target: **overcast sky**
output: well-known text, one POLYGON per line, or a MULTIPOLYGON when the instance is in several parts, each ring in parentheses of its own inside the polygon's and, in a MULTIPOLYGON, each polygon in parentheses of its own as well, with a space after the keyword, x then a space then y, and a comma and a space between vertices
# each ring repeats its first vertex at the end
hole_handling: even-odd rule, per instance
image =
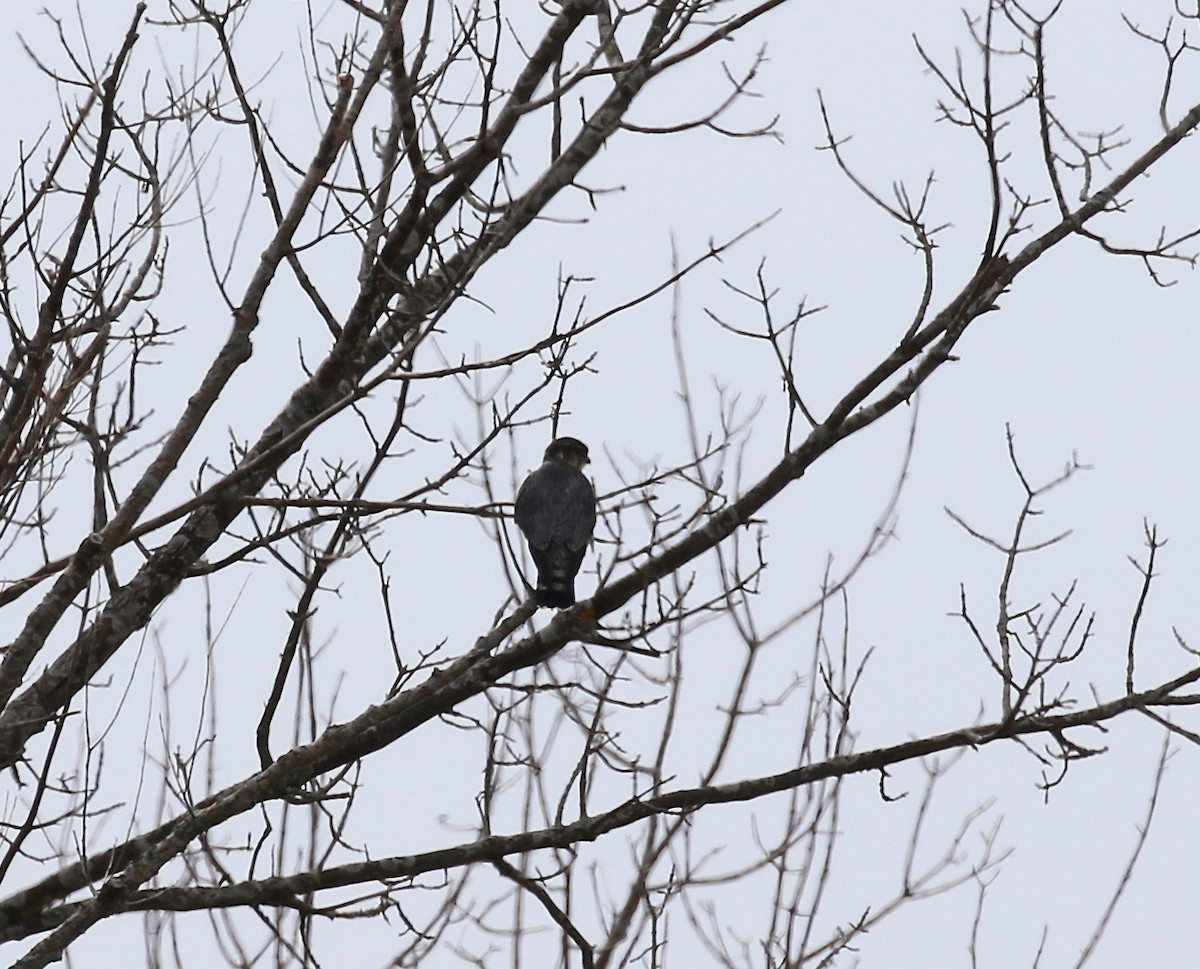
MULTIPOLYGON (((789 3, 704 59, 655 81, 631 120, 652 127, 700 114, 726 93, 719 57, 737 73, 765 43, 767 56, 747 98, 722 123, 732 129, 774 124, 782 138, 730 139, 706 131, 616 138, 584 175, 597 204, 574 192, 481 273, 447 322, 439 347, 448 360, 494 353, 547 332, 559 275, 583 277, 589 313, 629 300, 716 243, 774 214, 774 219, 688 279, 678 294, 683 344, 702 422, 717 426, 719 392, 753 413, 742 473, 751 482, 778 460, 784 415, 777 373, 766 349, 722 330, 705 311, 748 327, 754 309, 722 283, 750 288, 760 264, 781 305, 825 306, 805 322, 797 366, 814 409, 824 411, 908 326, 923 284, 921 265, 891 222, 840 175, 823 142, 818 87, 856 173, 885 196, 899 180, 916 193, 932 171, 931 222, 940 225, 935 307, 954 294, 977 263, 985 227, 987 170, 973 137, 936 119, 943 90, 918 57, 912 38, 949 70, 960 48, 969 77, 979 73, 961 11, 943 3, 789 3)), ((921 393, 914 459, 898 511, 895 539, 849 589, 852 654, 872 653, 855 703, 859 750, 998 716, 991 676, 955 613, 962 582, 983 620, 993 621, 1001 557, 950 521, 946 506, 987 534, 1006 539, 1024 496, 1007 460, 1006 426, 1031 480, 1050 480, 1074 457, 1090 468, 1044 500, 1035 539, 1071 529, 1070 539, 1029 560, 1012 596, 1018 605, 1047 600, 1079 580, 1077 596, 1097 613, 1096 641, 1072 677, 1076 695, 1108 699, 1123 692, 1125 639, 1141 579, 1127 556, 1143 556, 1144 519, 1168 537, 1146 616, 1139 677, 1144 686, 1189 667, 1170 630, 1200 646, 1195 584, 1200 568, 1196 441, 1197 277, 1184 262, 1165 267, 1173 287, 1156 287, 1137 260, 1106 255, 1082 240, 1068 242, 1022 277, 994 314, 973 324, 953 363, 921 393)), ((966 754, 941 784, 928 835, 932 859, 966 813, 985 804, 1012 854, 989 891, 979 940, 985 966, 1030 966, 1048 926, 1041 966, 1073 966, 1119 879, 1146 812, 1163 731, 1132 716, 1092 739, 1110 753, 1074 765, 1065 783, 1044 798, 1036 759, 1009 745, 966 754)), ((689 446, 672 355, 670 293, 628 311, 584 345, 596 373, 577 382, 562 429, 590 444, 598 492, 620 487, 613 465, 685 462, 689 446)), ((829 555, 847 563, 867 539, 900 471, 912 408, 840 447, 769 509, 762 619, 767 627, 814 597, 829 555)), ((1125 29, 1118 13, 1135 6, 1144 27, 1162 27, 1173 5, 1155 0, 1068 0, 1047 41, 1056 107, 1076 131, 1117 130, 1131 142, 1115 162, 1129 162, 1157 137, 1163 55, 1125 29)), ((1200 868, 1195 830, 1200 751, 1175 740, 1149 844, 1092 967, 1195 965, 1200 868)), ((397 614, 413 650, 447 639, 460 652, 489 626, 505 590, 498 555, 476 522, 410 519, 391 542, 397 614)), ((441 744, 379 758, 400 782, 376 784, 353 832, 381 856, 457 842, 475 821, 476 768, 466 739, 443 727, 441 744), (443 768, 457 755, 469 766, 459 776, 443 768)), ((255 573, 213 578, 218 651, 237 666, 216 680, 225 705, 222 736, 244 736, 256 720, 288 619, 286 577, 255 573)), ((379 698, 379 668, 388 658, 370 563, 347 562, 317 621, 338 719, 379 698)), ((298 347, 320 348, 324 329, 298 297, 278 298, 254 345, 266 364, 224 406, 204 447, 224 457, 223 429, 236 441, 254 440, 302 374, 298 347)), ((282 142, 302 159, 318 137, 299 55, 304 3, 255 0, 239 41, 265 71, 254 92, 271 110, 282 142)), ((894 772, 889 785, 912 796, 887 804, 871 791, 878 778, 851 779, 835 886, 849 900, 866 884, 889 892, 924 776, 916 763, 894 772)), ((228 317, 199 261, 194 275, 175 273, 156 311, 189 326, 149 379, 162 428, 174 421, 206 356, 224 339, 228 317)), ((975 898, 969 890, 917 906, 864 938, 863 966, 964 966, 975 898)), ((30 4, 17 4, 0 39, 6 99, 5 168, 59 111, 54 87, 32 71, 13 33, 53 60, 54 26, 30 4)), ((1179 233, 1200 222, 1197 145, 1185 144, 1153 177, 1134 184, 1129 212, 1102 222, 1125 245, 1151 243, 1163 222, 1179 233)), ((187 682, 199 682, 202 589, 187 587, 161 612, 140 658, 112 671, 132 683, 129 703, 156 704, 155 639, 187 682)), ((211 231, 227 246, 239 230, 236 207, 250 191, 236 136, 227 130, 213 146, 211 231)), ((699 633, 691 655, 698 750, 720 690, 729 633, 718 626, 699 633)), ((126 916, 97 928, 72 965, 113 965, 117 950, 141 959, 141 921, 126 916)), ((1045 198, 1033 115, 1025 111, 1005 134, 1014 178, 1045 198)), ((431 389, 425 431, 471 441, 476 417, 459 391, 431 389)), ((118 44, 133 6, 84 4, 83 18, 97 60, 118 44)), ((790 768, 792 746, 766 736, 748 743, 738 762, 745 776, 790 768)), ((801 626, 773 648, 769 663, 778 676, 806 668, 812 628, 801 626)), ((168 726, 153 720, 147 745, 161 751, 160 732, 191 737, 200 714, 184 690, 168 726)), ((384 965, 393 947, 386 933, 354 935, 355 956, 335 965, 384 965)), ((523 475, 547 443, 538 427, 495 460, 523 475)), ((222 782, 237 778, 256 761, 250 743, 221 746, 222 782)), ((160 31, 140 67, 184 61, 186 45, 160 31)), ((1200 73, 1188 64, 1177 79, 1174 118, 1200 99, 1200 73)), ((358 266, 320 265, 321 283, 349 300, 358 266)), ((1014 93, 1026 83, 1024 63, 999 59, 1000 88, 1014 93)), ((247 280, 259 242, 252 237, 231 274, 234 292, 247 280)), ((136 773, 138 756, 109 769, 107 796, 136 773)), ((184 498, 205 451, 192 451, 172 499, 184 498)), ((200 258, 197 232, 182 233, 174 258, 200 258)), ((344 427, 330 426, 313 443, 337 454, 344 427)), ((46 4, 77 35, 73 4, 46 4)), ((130 753, 143 745, 144 717, 121 742, 130 753)), ((7 634, 23 617, 0 615, 7 634)), ((727 842, 750 836, 740 821, 727 842)), ((100 829, 97 844, 123 835, 100 829)))

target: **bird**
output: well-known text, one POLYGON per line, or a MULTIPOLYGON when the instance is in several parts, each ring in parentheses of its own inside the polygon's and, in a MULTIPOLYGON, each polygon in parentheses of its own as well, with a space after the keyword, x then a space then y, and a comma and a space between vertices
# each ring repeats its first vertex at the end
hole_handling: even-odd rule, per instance
POLYGON ((587 445, 573 437, 561 437, 552 441, 545 451, 543 463, 529 474, 518 490, 515 502, 515 520, 525 537, 538 574, 534 598, 539 606, 563 609, 575 604, 574 582, 593 532, 596 519, 596 498, 593 486, 581 470, 589 461, 587 445))

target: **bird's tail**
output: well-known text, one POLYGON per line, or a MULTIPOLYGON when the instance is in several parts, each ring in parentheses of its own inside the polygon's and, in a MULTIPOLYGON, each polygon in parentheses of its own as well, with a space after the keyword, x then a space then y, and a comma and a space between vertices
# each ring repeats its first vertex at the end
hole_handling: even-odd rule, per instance
POLYGON ((535 593, 535 600, 539 606, 562 609, 568 608, 575 603, 574 586, 572 579, 557 576, 553 576, 546 579, 540 576, 535 593))

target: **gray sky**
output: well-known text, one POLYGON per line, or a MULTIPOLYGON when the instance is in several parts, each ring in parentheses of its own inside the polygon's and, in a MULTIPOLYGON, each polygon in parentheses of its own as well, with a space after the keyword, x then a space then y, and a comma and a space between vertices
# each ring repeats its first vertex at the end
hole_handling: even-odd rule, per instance
MULTIPOLYGON (((777 116, 782 139, 724 139, 710 132, 617 138, 584 176, 600 194, 594 211, 582 193, 563 193, 549 221, 534 227, 482 273, 448 319, 439 346, 447 360, 499 352, 547 332, 559 274, 583 277, 589 313, 627 301, 669 274, 673 247, 683 263, 778 211, 769 223, 688 279, 678 294, 683 343, 700 420, 717 425, 718 387, 748 415, 763 401, 747 435, 742 476, 753 482, 778 459, 784 418, 777 373, 765 348, 722 331, 705 309, 736 325, 754 326, 753 308, 721 283, 750 287, 760 261, 783 311, 802 300, 827 308, 805 321, 798 365, 811 406, 823 412, 908 326, 922 285, 921 264, 889 221, 839 174, 822 141, 818 86, 854 171, 889 199, 893 180, 917 192, 931 170, 930 222, 940 225, 935 307, 954 294, 978 260, 988 193, 980 147, 967 132, 935 121, 942 90, 917 57, 911 34, 938 63, 952 68, 956 45, 972 78, 978 70, 960 12, 947 4, 787 4, 729 45, 654 84, 632 120, 651 127, 701 113, 725 94, 719 57, 737 74, 765 42, 768 60, 725 126, 754 128, 777 116)), ((1028 561, 1012 592, 1015 604, 1044 603, 1078 579, 1078 597, 1097 613, 1095 642, 1069 677, 1076 695, 1109 699, 1123 691, 1125 641, 1140 579, 1126 556, 1143 556, 1143 518, 1168 537, 1145 618, 1138 678, 1144 686, 1189 667, 1170 630, 1199 645, 1193 578, 1200 573, 1200 521, 1195 505, 1196 278, 1184 262, 1165 267, 1174 287, 1156 288, 1136 260, 1107 256, 1077 239, 1036 265, 960 343, 961 361, 940 371, 921 394, 915 453, 891 545, 865 567, 848 592, 852 656, 873 651, 855 702, 859 750, 997 717, 993 679, 955 612, 962 582, 981 621, 993 622, 1001 556, 966 535, 942 510, 948 506, 984 533, 1006 539, 1023 496, 1006 458, 1005 423, 1031 481, 1052 479, 1074 455, 1091 468, 1043 500, 1034 539, 1071 529, 1070 539, 1028 561)), ((1163 731, 1146 720, 1128 718, 1090 739, 1110 753, 1078 764, 1044 802, 1036 760, 1010 744, 967 753, 941 781, 920 850, 934 859, 967 811, 991 804, 980 830, 1002 820, 996 844, 1015 849, 989 890, 980 930, 981 965, 1031 966, 1047 925, 1042 966, 1072 966, 1121 876, 1151 792, 1163 731)), ((909 410, 843 444, 770 508, 760 620, 768 627, 815 597, 828 554, 847 564, 867 539, 901 468, 909 410)), ((612 464, 685 461, 688 430, 674 387, 670 293, 627 312, 579 348, 595 355, 594 375, 576 382, 564 430, 589 442, 598 492, 619 487, 612 464)), ((1091 967, 1194 965, 1193 899, 1200 893, 1195 822, 1197 751, 1174 740, 1153 829, 1130 886, 1091 967)), ((1162 56, 1121 26, 1121 2, 1069 0, 1048 41, 1057 108, 1078 132, 1117 129, 1131 142, 1115 159, 1129 162, 1157 136, 1162 56)), ((448 639, 457 653, 488 628, 505 592, 497 553, 474 521, 409 518, 388 537, 397 616, 414 651, 448 639)), ((481 759, 474 738, 443 727, 438 744, 374 757, 352 835, 378 855, 407 853, 467 837, 481 759)), ((253 766, 252 732, 288 620, 286 578, 265 570, 213 578, 221 714, 220 781, 225 784, 253 766)), ((138 661, 113 669, 114 683, 132 682, 127 703, 157 704, 152 647, 161 640, 168 669, 184 673, 169 724, 158 717, 118 729, 104 791, 111 800, 138 770, 137 749, 185 744, 197 729, 202 589, 185 586, 161 613, 138 661)), ((849 779, 834 891, 846 920, 892 892, 925 775, 915 763, 893 772, 887 787, 910 797, 886 804, 872 791, 878 777, 849 779)), ((183 499, 204 452, 225 456, 224 427, 237 442, 254 438, 302 373, 296 347, 321 348, 324 328, 294 294, 267 303, 271 318, 255 338, 256 366, 189 456, 169 498, 183 499)), ((316 619, 337 720, 377 700, 389 657, 370 563, 347 561, 316 619)), ((253 90, 277 120, 282 142, 303 159, 316 137, 310 104, 294 97, 306 70, 295 55, 304 4, 257 0, 242 38, 270 68, 253 90)), ((224 337, 228 317, 203 269, 171 277, 158 311, 188 325, 151 378, 157 419, 168 427, 191 390, 194 370, 224 337)), ((964 966, 975 899, 970 888, 914 906, 862 940, 863 966, 964 966)), ((1182 233, 1200 219, 1195 145, 1185 145, 1159 172, 1134 184, 1130 211, 1101 221, 1122 244, 1149 244, 1163 221, 1182 233)), ((687 737, 702 750, 739 658, 728 629, 717 623, 688 639, 687 737)), ((53 87, 32 76, 8 29, 0 39, 4 76, 24 94, 6 109, 5 163, 57 113, 53 87)), ((228 246, 248 184, 237 137, 224 131, 206 184, 215 235, 228 246)), ((417 421, 430 435, 476 437, 473 409, 457 389, 431 386, 417 421)), ((742 777, 791 768, 795 739, 748 725, 736 761, 742 777)), ((1046 198, 1033 117, 1026 109, 1003 135, 1023 191, 1046 198)), ((813 627, 802 624, 774 642, 764 659, 761 695, 807 667, 813 627)), ((117 950, 140 956, 141 922, 129 916, 99 926, 71 964, 106 965, 117 950)), ((751 835, 747 813, 715 809, 695 838, 730 860, 751 835)), ((386 929, 366 934, 354 924, 318 930, 354 948, 353 965, 383 964, 394 947, 386 929)), ((129 11, 83 11, 97 58, 118 43, 129 11)), ((546 440, 537 427, 494 456, 502 475, 534 466, 546 440)), ((26 4, 11 18, 36 51, 54 52, 51 25, 26 4)), ((313 451, 353 453, 358 431, 349 419, 314 438, 313 451)), ((320 264, 321 283, 349 301, 357 265, 320 264)), ((1178 79, 1172 118, 1200 99, 1200 77, 1190 64, 1178 79)), ((243 286, 264 229, 249 224, 230 286, 243 286)), ((1023 63, 999 60, 1000 88, 1015 91, 1026 83, 1023 63)), ((1172 4, 1139 2, 1143 26, 1161 26, 1172 4)), ((694 781, 686 743, 677 751, 679 784, 694 781)), ((200 253, 194 222, 172 258, 200 253)), ((414 484, 398 467, 374 497, 414 484)), ((755 901, 713 894, 721 911, 755 901)), ((115 827, 92 833, 100 845, 124 834, 115 827)), ((533 370, 509 378, 515 395, 533 370)), ((162 39, 164 61, 184 57, 162 39)), ((624 852, 617 834, 599 851, 624 852)), ((47 5, 70 22, 71 4, 47 5)), ((520 173, 533 178, 542 151, 520 173)), ((461 487, 454 500, 484 500, 461 487)), ((1051 207, 1031 217, 1044 228, 1051 207)))

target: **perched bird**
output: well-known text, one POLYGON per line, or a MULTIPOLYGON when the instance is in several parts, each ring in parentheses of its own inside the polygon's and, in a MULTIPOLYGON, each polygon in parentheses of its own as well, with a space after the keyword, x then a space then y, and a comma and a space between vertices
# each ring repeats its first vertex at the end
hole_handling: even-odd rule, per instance
POLYGON ((574 580, 580 567, 596 521, 596 497, 591 484, 581 470, 589 461, 587 446, 572 437, 562 437, 553 441, 546 450, 542 465, 529 474, 518 491, 515 504, 515 520, 525 536, 538 573, 535 599, 539 606, 566 608, 575 603, 574 580))

